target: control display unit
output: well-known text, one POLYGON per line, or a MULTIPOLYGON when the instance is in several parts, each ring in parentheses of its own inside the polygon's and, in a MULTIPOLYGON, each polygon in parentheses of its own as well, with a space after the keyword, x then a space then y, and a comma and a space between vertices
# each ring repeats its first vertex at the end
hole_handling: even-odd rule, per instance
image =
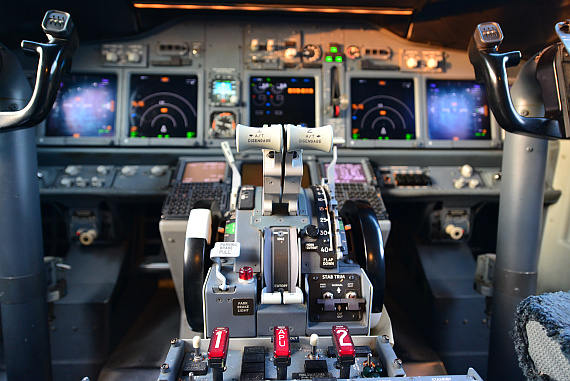
POLYGON ((197 137, 197 107, 198 79, 196 75, 183 76, 139 75, 133 74, 130 81, 129 114, 129 126, 128 137, 133 138, 184 138, 193 139, 197 137))
POLYGON ((351 78, 350 84, 351 120, 351 136, 353 140, 387 140, 391 139, 408 140, 416 140, 414 89, 414 80, 410 78, 351 78))
POLYGON ((311 127, 315 127, 316 119, 315 112, 316 108, 315 79, 312 77, 292 77, 254 76, 250 78, 250 125, 254 127, 260 127, 264 125, 279 124, 293 124, 311 127))
POLYGON ((185 166, 182 175, 181 182, 184 183, 213 182, 219 182, 224 180, 226 166, 225 162, 188 162, 185 166))
MULTIPOLYGON (((364 166, 360 163, 337 163, 335 166, 335 183, 367 183, 368 181, 364 171, 364 166)), ((325 174, 329 166, 328 162, 324 164, 325 174)))
POLYGON ((484 85, 471 80, 426 80, 426 86, 428 135, 431 140, 491 140, 491 119, 484 85))
POLYGON ((115 137, 115 129, 117 94, 117 76, 113 74, 74 74, 63 77, 57 97, 52 110, 46 120, 45 137, 70 137, 74 138, 93 137, 115 137))

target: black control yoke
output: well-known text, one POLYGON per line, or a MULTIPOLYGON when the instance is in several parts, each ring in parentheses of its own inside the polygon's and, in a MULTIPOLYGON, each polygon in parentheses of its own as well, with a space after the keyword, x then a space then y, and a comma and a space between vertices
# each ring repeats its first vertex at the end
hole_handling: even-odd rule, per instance
POLYGON ((24 40, 21 45, 25 52, 39 55, 39 63, 36 75, 35 87, 31 98, 26 107, 18 111, 0 112, 0 132, 19 129, 36 125, 45 119, 52 107, 57 95, 62 73, 70 69, 72 57, 78 47, 78 37, 70 15, 63 11, 49 10, 42 21, 42 28, 49 40, 46 44, 24 40))
POLYGON ((516 66, 520 63, 521 55, 519 51, 504 53, 498 53, 498 48, 503 39, 503 34, 498 24, 494 22, 478 24, 470 41, 468 51, 470 61, 474 68, 477 81, 485 83, 486 91, 490 106, 499 125, 505 130, 510 132, 546 138, 570 138, 570 134, 566 129, 562 119, 551 119, 544 117, 523 117, 516 111, 511 99, 506 68, 516 66))

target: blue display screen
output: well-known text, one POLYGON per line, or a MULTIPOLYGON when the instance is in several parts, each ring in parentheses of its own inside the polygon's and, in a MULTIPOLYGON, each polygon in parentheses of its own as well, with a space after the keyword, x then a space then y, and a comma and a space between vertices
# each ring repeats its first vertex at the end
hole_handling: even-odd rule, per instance
POLYGON ((117 76, 113 74, 74 74, 63 77, 57 97, 51 112, 47 117, 45 135, 52 137, 72 137, 76 138, 89 137, 115 137, 115 129, 117 88, 117 76))
POLYGON ((491 136, 489 108, 484 85, 468 80, 426 80, 427 94, 428 128, 429 139, 436 140, 490 140, 491 136))

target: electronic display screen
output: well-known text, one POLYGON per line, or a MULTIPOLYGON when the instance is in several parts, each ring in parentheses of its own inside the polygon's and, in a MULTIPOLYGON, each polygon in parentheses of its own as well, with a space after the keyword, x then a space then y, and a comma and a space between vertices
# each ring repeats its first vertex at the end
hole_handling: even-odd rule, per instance
POLYGON ((250 125, 253 127, 262 127, 263 125, 280 124, 289 124, 300 125, 310 127, 315 127, 315 111, 316 107, 315 98, 315 79, 312 77, 250 77, 250 125))
POLYGON ((225 180, 225 169, 226 165, 225 162, 194 162, 190 163, 186 163, 181 181, 184 183, 214 182, 219 182, 225 180))
MULTIPOLYGON (((364 170, 363 165, 359 163, 337 163, 335 166, 335 183, 366 183, 367 179, 364 170)), ((327 171, 329 164, 325 162, 324 167, 326 176, 327 171)))
POLYGON ((211 101, 217 104, 222 105, 236 105, 238 102, 238 89, 235 80, 225 79, 216 79, 211 82, 212 90, 211 101))
POLYGON ((45 136, 56 137, 71 137, 75 138, 92 137, 115 137, 115 130, 117 87, 117 76, 113 74, 75 74, 62 77, 59 90, 53 107, 46 120, 45 136))
POLYGON ((128 136, 132 138, 185 138, 192 139, 197 137, 197 108, 198 80, 196 75, 180 75, 172 76, 150 75, 131 75, 129 103, 129 129, 128 136))
POLYGON ((414 89, 414 79, 388 78, 351 78, 350 99, 352 112, 351 116, 352 140, 388 140, 392 139, 409 140, 416 140, 414 89))
POLYGON ((429 139, 436 140, 491 140, 489 108, 484 85, 470 80, 426 80, 427 96, 428 126, 429 139))
MULTIPOLYGON (((242 178, 242 184, 247 185, 259 186, 263 186, 263 163, 243 163, 241 167, 240 173, 242 178)), ((311 185, 311 183, 308 165, 303 164, 303 174, 302 178, 301 183, 302 188, 309 188, 311 185)))

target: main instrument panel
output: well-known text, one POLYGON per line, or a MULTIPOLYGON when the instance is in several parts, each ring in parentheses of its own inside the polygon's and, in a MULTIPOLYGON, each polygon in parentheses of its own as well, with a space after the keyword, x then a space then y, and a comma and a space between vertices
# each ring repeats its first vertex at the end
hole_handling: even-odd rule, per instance
POLYGON ((38 144, 52 146, 142 146, 201 147, 218 146, 222 140, 235 140, 235 128, 238 123, 257 127, 274 124, 292 124, 312 127, 329 124, 333 126, 335 137, 343 139, 347 148, 500 148, 501 141, 496 124, 489 109, 483 85, 473 82, 473 72, 465 52, 411 43, 377 26, 367 24, 344 22, 313 23, 246 20, 181 20, 142 37, 110 43, 82 44, 74 60, 72 73, 62 80, 60 92, 53 111, 38 133, 38 144))

